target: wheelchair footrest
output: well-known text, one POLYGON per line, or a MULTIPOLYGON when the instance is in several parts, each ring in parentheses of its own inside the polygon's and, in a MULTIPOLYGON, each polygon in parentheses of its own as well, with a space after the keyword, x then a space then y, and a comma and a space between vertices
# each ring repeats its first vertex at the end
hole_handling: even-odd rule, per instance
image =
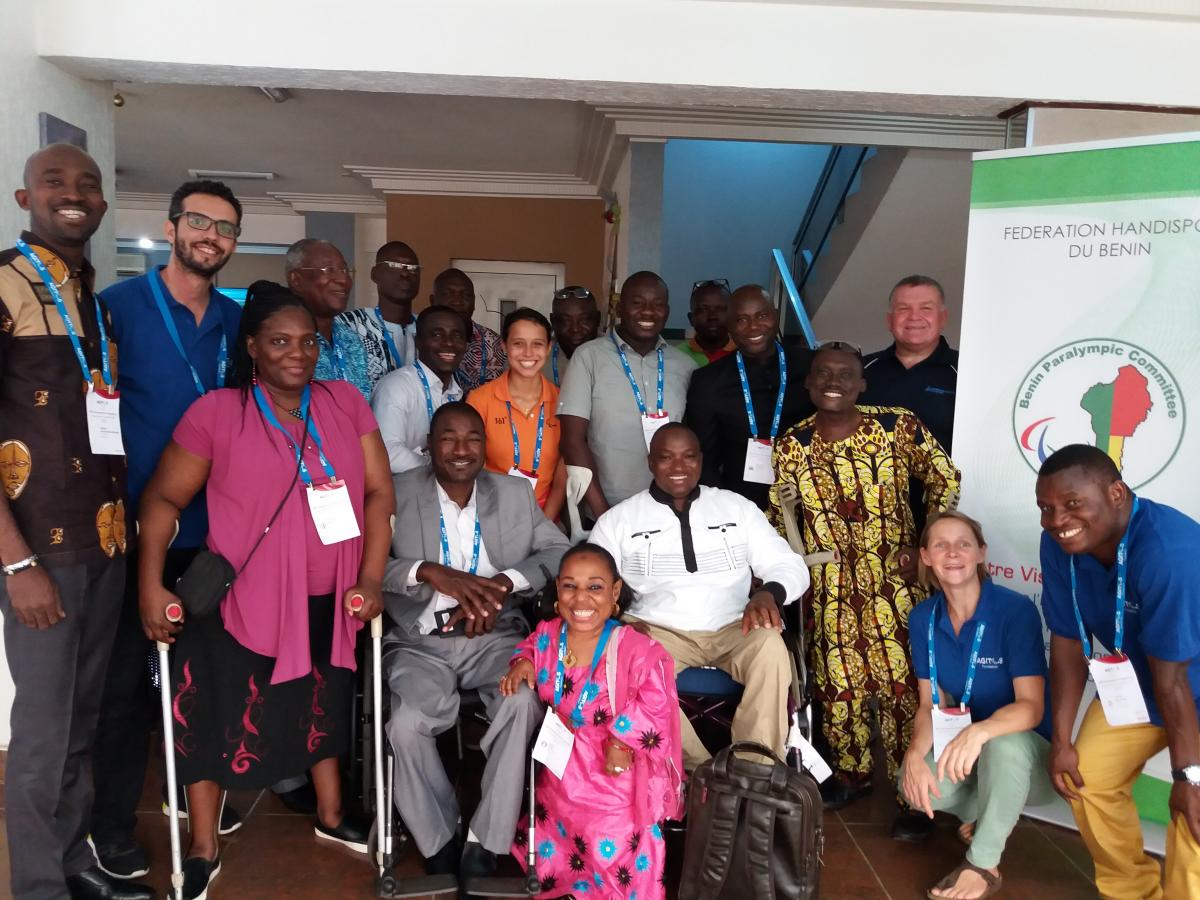
POLYGON ((467 881, 463 889, 464 894, 470 896, 504 898, 526 898, 530 896, 527 890, 527 880, 525 876, 515 876, 513 877, 499 877, 473 878, 467 881))
POLYGON ((377 896, 381 898, 410 898, 456 894, 458 890, 458 882, 455 875, 430 875, 400 878, 389 875, 382 876, 377 883, 377 896))

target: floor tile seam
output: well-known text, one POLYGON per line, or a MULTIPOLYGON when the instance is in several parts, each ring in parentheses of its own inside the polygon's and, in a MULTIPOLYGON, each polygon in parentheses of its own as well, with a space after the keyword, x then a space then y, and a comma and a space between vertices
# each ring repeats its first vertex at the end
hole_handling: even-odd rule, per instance
POLYGON ((1093 877, 1086 872, 1068 853, 1051 838, 1050 834, 1042 824, 1035 821, 1031 822, 1047 843, 1048 843, 1066 859, 1073 869, 1079 873, 1088 884, 1094 884, 1093 877))
POLYGON ((850 840, 872 874, 875 878, 878 885, 883 893, 886 900, 892 900, 892 896, 884 884, 879 874, 855 837, 851 829, 838 812, 835 816, 846 832, 850 840))

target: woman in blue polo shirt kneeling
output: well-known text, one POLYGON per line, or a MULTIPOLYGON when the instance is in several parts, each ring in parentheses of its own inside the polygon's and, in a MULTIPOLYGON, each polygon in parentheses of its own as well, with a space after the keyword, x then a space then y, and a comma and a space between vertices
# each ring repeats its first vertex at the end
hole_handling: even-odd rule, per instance
POLYGON ((900 788, 911 807, 931 818, 938 809, 960 818, 959 837, 969 845, 965 861, 927 892, 929 898, 967 900, 992 896, 1000 887, 999 863, 1007 840, 1026 804, 1047 802, 1053 794, 1046 773, 1050 729, 1043 630, 1040 615, 1030 598, 994 584, 985 572, 986 544, 979 522, 957 511, 947 511, 931 518, 923 532, 920 550, 921 574, 937 592, 913 609, 909 622, 913 667, 919 682, 920 706, 899 778, 900 788))

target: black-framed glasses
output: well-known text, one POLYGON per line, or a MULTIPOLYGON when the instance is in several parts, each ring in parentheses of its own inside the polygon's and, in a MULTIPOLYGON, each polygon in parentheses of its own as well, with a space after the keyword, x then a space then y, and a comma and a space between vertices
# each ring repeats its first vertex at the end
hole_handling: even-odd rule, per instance
POLYGON ((403 273, 414 274, 421 272, 421 264, 403 262, 390 260, 382 260, 377 264, 393 269, 398 270, 403 273))
POLYGON ((568 286, 555 291, 553 295, 554 300, 580 299, 585 300, 595 300, 594 296, 590 290, 580 286, 568 286))
POLYGON ((701 289, 713 286, 717 286, 723 288, 726 292, 730 291, 729 281, 724 278, 717 278, 697 281, 693 283, 692 288, 693 293, 701 289))
POLYGON ((235 239, 241 235, 241 226, 227 220, 216 220, 202 213, 190 211, 184 211, 171 217, 171 221, 177 225, 181 218, 185 220, 189 227, 197 231, 206 232, 215 225, 217 234, 222 237, 230 239, 235 239))
POLYGON ((815 351, 826 350, 839 351, 852 353, 861 359, 863 356, 862 348, 857 345, 847 341, 841 340, 831 340, 818 343, 814 349, 815 351))
POLYGON ((341 266, 325 266, 323 267, 296 267, 296 271, 307 271, 320 273, 322 277, 328 278, 343 275, 353 279, 355 273, 355 269, 351 267, 341 266))

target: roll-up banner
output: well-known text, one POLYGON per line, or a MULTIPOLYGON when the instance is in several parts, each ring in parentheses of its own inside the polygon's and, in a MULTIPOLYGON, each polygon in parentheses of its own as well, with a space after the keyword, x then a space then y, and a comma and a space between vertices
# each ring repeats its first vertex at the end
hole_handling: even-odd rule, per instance
MULTIPOLYGON (((1036 471, 1050 452, 1069 443, 1092 443, 1113 457, 1131 489, 1200 519, 1200 430, 1188 423, 1200 401, 1200 133, 979 153, 974 158, 954 438, 955 459, 965 475, 961 508, 984 523, 992 578, 1040 602, 1039 516, 1034 497, 1036 471)), ((1169 763, 1165 753, 1151 760, 1134 789, 1150 848, 1161 849, 1161 824, 1168 820, 1169 763)), ((1071 822, 1065 803, 1029 811, 1054 821, 1071 822)))

